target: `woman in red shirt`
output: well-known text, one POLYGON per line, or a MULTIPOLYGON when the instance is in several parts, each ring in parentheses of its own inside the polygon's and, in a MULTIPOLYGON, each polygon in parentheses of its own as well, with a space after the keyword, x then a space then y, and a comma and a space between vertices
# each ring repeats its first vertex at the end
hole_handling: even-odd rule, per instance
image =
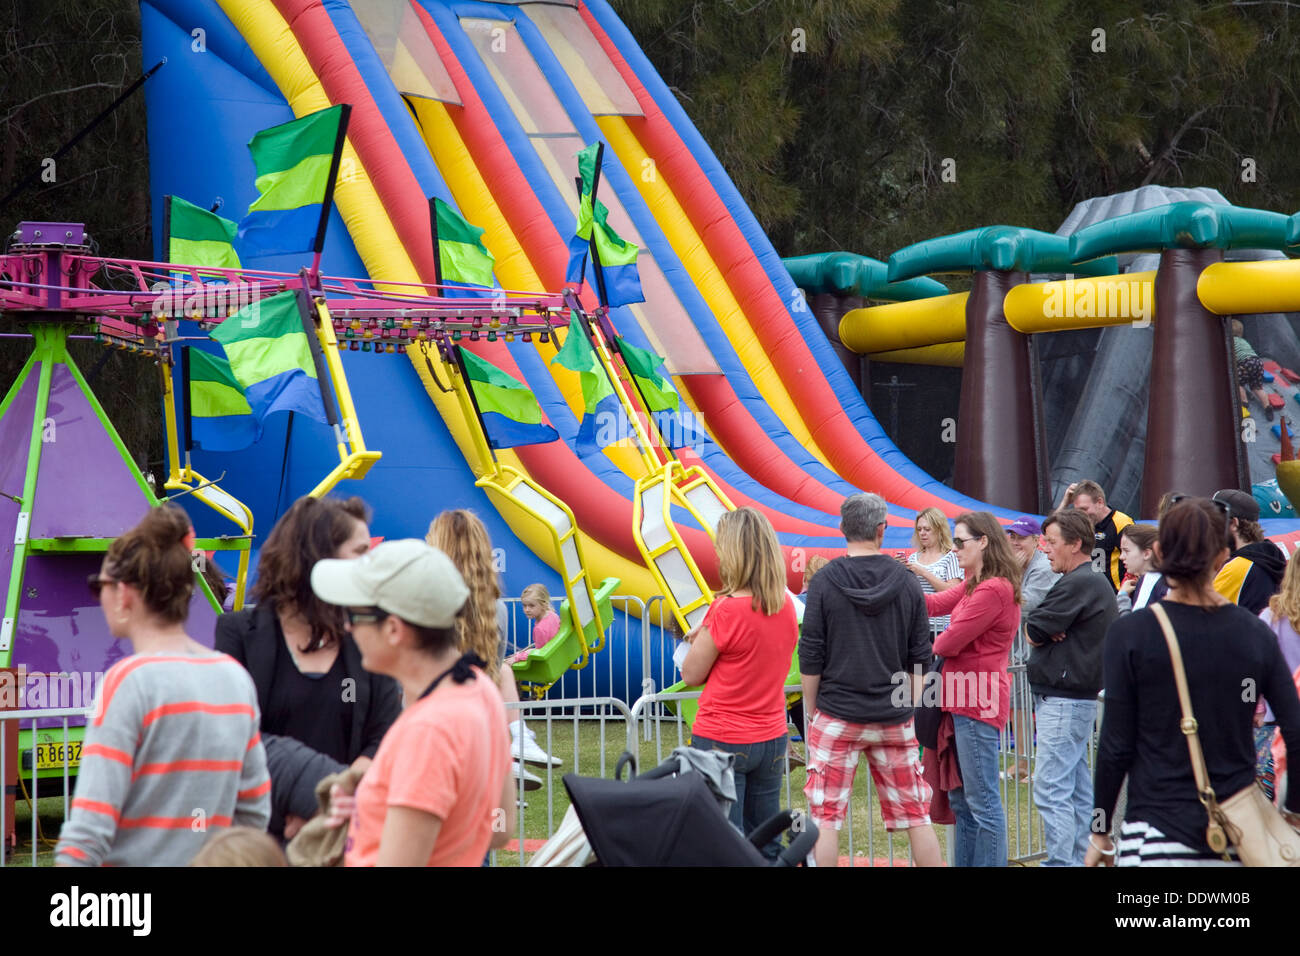
MULTIPOLYGON (((718 523, 715 540, 722 587, 703 622, 685 636, 691 647, 680 669, 686 684, 706 683, 692 735, 693 748, 734 752, 737 799, 730 812, 731 823, 747 834, 781 809, 779 797, 787 747, 787 720, 783 687, 798 639, 798 625, 793 603, 788 600, 782 556, 774 530, 767 518, 752 507, 725 513, 718 523)), ((762 851, 774 860, 780 847, 774 842, 762 851)))
POLYGON ((967 513, 956 519, 953 542, 965 579, 964 586, 925 596, 928 613, 932 616, 951 614, 949 627, 937 637, 933 651, 944 659, 942 709, 952 714, 957 755, 963 787, 947 792, 956 822, 955 866, 1005 866, 1007 862, 1006 820, 1000 795, 998 752, 1000 733, 1006 722, 1010 701, 1010 679, 1007 668, 1010 650, 1020 622, 1020 591, 1021 569, 1008 544, 1005 533, 991 513, 967 513))

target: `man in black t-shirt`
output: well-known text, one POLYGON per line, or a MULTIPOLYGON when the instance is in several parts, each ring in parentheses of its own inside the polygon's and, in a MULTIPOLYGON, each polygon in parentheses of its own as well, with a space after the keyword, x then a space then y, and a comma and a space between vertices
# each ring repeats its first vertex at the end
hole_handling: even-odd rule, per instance
POLYGON ((1094 525, 1095 542, 1090 552, 1093 569, 1105 574, 1113 592, 1117 592, 1127 572, 1120 556, 1120 535, 1124 527, 1133 523, 1133 519, 1121 512, 1110 508, 1107 503, 1105 493, 1098 483, 1086 479, 1069 485, 1062 500, 1060 508, 1075 507, 1087 514, 1094 525))

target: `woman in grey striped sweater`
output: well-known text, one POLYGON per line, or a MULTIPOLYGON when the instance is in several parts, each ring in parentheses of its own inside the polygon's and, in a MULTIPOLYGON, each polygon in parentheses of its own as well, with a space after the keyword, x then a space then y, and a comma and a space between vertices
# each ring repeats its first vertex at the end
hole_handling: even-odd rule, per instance
POLYGON ((242 825, 264 830, 269 819, 270 783, 260 736, 256 693, 251 678, 238 663, 195 642, 184 631, 194 583, 191 552, 194 535, 185 512, 171 504, 152 509, 138 525, 112 542, 99 574, 90 579, 113 637, 130 640, 135 653, 113 665, 103 680, 94 715, 88 721, 75 795, 56 850, 56 865, 185 865, 198 853, 212 828, 242 825))

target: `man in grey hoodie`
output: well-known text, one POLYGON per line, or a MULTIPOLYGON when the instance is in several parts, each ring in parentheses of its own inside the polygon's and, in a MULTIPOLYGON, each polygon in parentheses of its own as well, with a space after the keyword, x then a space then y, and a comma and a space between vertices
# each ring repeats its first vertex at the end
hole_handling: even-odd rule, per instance
POLYGON ((807 731, 807 794, 811 818, 821 831, 814 852, 817 866, 835 866, 838 858, 838 832, 846 813, 859 753, 865 753, 879 795, 882 817, 888 830, 906 830, 917 866, 941 866, 940 849, 927 812, 932 793, 920 774, 913 718, 913 702, 920 693, 920 672, 932 657, 928 618, 921 586, 910 571, 880 551, 888 510, 880 495, 855 493, 841 505, 841 529, 847 541, 847 556, 835 559, 815 575, 809 587, 799 647, 805 712, 812 718, 807 731), (912 693, 897 694, 901 680, 912 693))

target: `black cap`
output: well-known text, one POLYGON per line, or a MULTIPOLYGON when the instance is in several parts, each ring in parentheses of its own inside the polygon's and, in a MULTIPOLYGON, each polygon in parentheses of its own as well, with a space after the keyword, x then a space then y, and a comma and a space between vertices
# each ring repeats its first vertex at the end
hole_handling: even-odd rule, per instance
POLYGON ((1212 498, 1228 505, 1230 517, 1253 522, 1258 521, 1260 514, 1259 506, 1253 496, 1238 489, 1223 489, 1215 492, 1212 498))

